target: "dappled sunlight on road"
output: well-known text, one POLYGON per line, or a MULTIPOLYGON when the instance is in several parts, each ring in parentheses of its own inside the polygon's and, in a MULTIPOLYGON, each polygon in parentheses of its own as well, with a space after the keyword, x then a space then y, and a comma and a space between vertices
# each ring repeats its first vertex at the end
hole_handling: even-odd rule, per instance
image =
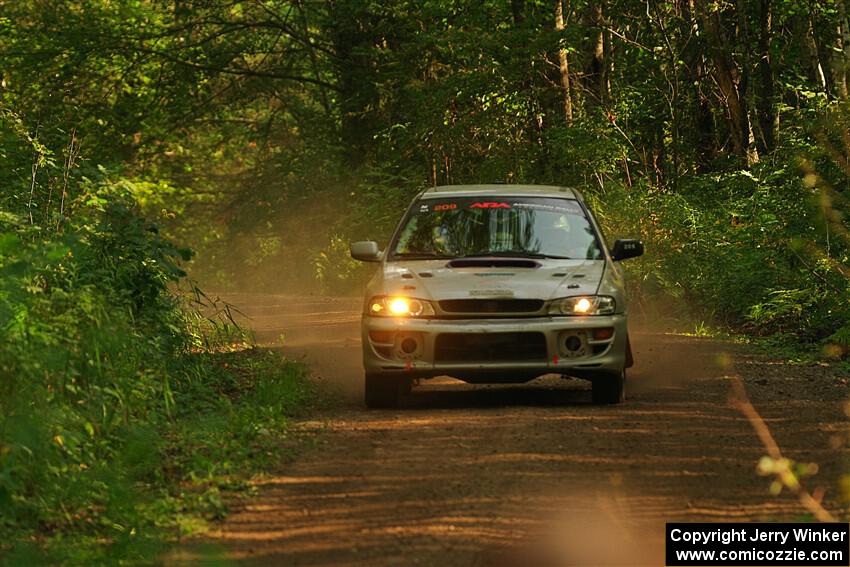
MULTIPOLYGON (((568 516, 573 520, 606 511, 619 521, 608 529, 633 534, 648 562, 658 554, 663 521, 710 521, 725 518, 748 520, 787 518, 799 514, 797 503, 789 498, 772 499, 753 470, 761 450, 742 418, 724 404, 726 391, 719 389, 717 403, 691 403, 692 412, 651 408, 658 402, 639 398, 621 408, 595 408, 582 402, 531 406, 529 395, 520 406, 472 404, 470 408, 437 408, 387 412, 348 411, 328 423, 317 454, 294 465, 297 475, 288 474, 260 481, 262 502, 252 503, 231 519, 217 536, 232 544, 235 557, 296 565, 350 564, 364 558, 396 557, 398 565, 416 556, 433 565, 448 554, 447 564, 470 564, 484 556, 498 564, 520 564, 532 554, 562 552, 548 535, 568 516)), ((581 526, 571 525, 569 534, 581 533, 581 526)), ((313 422, 304 425, 313 430, 320 424, 313 422)))
MULTIPOLYGON (((318 565, 521 565, 529 563, 583 565, 583 558, 594 557, 598 564, 659 563, 665 521, 777 520, 798 518, 802 510, 792 496, 768 494, 768 481, 755 474, 755 465, 764 452, 746 419, 729 404, 729 357, 737 356, 733 344, 658 334, 635 335, 638 365, 629 375, 629 400, 622 406, 591 406, 587 383, 552 376, 519 386, 471 386, 445 378, 417 386, 398 411, 366 411, 362 405, 356 315, 347 323, 336 322, 337 332, 312 333, 308 325, 293 334, 298 342, 287 347, 293 355, 316 362, 322 381, 345 392, 340 407, 297 425, 303 433, 314 436, 315 444, 294 463, 284 466, 280 474, 256 481, 259 497, 248 501, 209 537, 226 544, 227 556, 257 564, 318 565)), ((829 488, 839 473, 830 438, 846 429, 839 400, 826 406, 814 391, 810 397, 768 399, 759 405, 769 426, 806 433, 786 440, 791 458, 825 461, 829 477, 819 477, 829 488), (818 402, 822 421, 807 421, 806 407, 818 402)))

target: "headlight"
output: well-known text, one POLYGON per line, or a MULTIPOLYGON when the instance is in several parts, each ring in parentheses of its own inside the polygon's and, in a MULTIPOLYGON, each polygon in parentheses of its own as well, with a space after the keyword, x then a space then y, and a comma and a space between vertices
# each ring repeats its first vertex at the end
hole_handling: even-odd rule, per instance
POLYGON ((374 316, 403 317, 426 317, 435 315, 435 310, 429 301, 413 298, 394 296, 378 296, 372 298, 369 302, 367 308, 367 314, 374 316))
POLYGON ((616 304, 614 298, 609 296, 578 296, 558 299, 551 301, 547 312, 551 315, 609 315, 614 313, 616 309, 616 304))

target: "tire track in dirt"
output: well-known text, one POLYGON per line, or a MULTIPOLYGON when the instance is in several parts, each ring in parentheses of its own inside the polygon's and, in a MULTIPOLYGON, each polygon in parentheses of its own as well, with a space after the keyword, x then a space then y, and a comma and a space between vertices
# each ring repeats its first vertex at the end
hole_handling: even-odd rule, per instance
MULTIPOLYGON (((664 521, 794 520, 803 513, 793 497, 769 495, 768 480, 755 475, 755 466, 763 452, 747 421, 728 404, 730 374, 739 374, 751 397, 790 459, 820 463, 820 473, 809 485, 824 487, 826 501, 835 509, 848 429, 843 409, 847 379, 836 367, 792 367, 758 358, 728 343, 647 332, 634 332, 637 365, 630 374, 625 406, 591 406, 588 383, 549 377, 521 386, 474 387, 448 380, 430 381, 416 388, 402 410, 367 411, 362 404, 362 371, 358 333, 360 300, 265 296, 227 298, 240 306, 261 343, 273 345, 284 332, 284 352, 311 365, 316 378, 341 393, 341 407, 298 426, 317 437, 317 445, 273 475, 256 483, 260 494, 231 515, 207 540, 220 546, 227 558, 257 565, 387 565, 660 564, 664 521)), ((182 557, 194 557, 190 547, 182 557)))

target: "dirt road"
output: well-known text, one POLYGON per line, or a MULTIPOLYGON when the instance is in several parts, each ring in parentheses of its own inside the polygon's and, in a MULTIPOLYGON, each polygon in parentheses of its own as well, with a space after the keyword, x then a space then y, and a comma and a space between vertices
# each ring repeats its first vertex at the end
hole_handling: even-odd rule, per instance
POLYGON ((232 514, 211 539, 222 544, 230 558, 263 565, 404 565, 659 564, 664 521, 778 520, 799 518, 804 513, 793 497, 768 493, 769 480, 756 475, 755 466, 764 453, 748 422, 728 402, 731 375, 738 375, 789 458, 820 464, 820 472, 808 482, 809 488, 825 490, 825 501, 835 511, 847 437, 846 376, 835 367, 786 365, 761 359, 727 343, 656 333, 634 333, 637 365, 629 375, 627 404, 613 407, 592 406, 587 382, 551 378, 520 386, 476 388, 446 380, 417 387, 403 410, 367 411, 363 405, 358 331, 359 299, 298 300, 269 296, 230 299, 240 305, 262 344, 275 344, 285 333, 285 352, 310 364, 319 380, 340 393, 341 407, 299 427, 316 433, 317 445, 258 485, 260 495, 232 514))

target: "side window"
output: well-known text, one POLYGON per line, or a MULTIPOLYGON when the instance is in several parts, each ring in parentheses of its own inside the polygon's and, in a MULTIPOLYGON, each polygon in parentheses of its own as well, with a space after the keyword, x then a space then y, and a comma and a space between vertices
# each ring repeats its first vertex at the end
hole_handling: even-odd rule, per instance
POLYGON ((585 203, 584 205, 586 209, 592 224, 596 227, 600 241, 600 245, 606 249, 610 249, 607 243, 607 238, 600 223, 597 220, 595 215, 589 206, 585 203))

